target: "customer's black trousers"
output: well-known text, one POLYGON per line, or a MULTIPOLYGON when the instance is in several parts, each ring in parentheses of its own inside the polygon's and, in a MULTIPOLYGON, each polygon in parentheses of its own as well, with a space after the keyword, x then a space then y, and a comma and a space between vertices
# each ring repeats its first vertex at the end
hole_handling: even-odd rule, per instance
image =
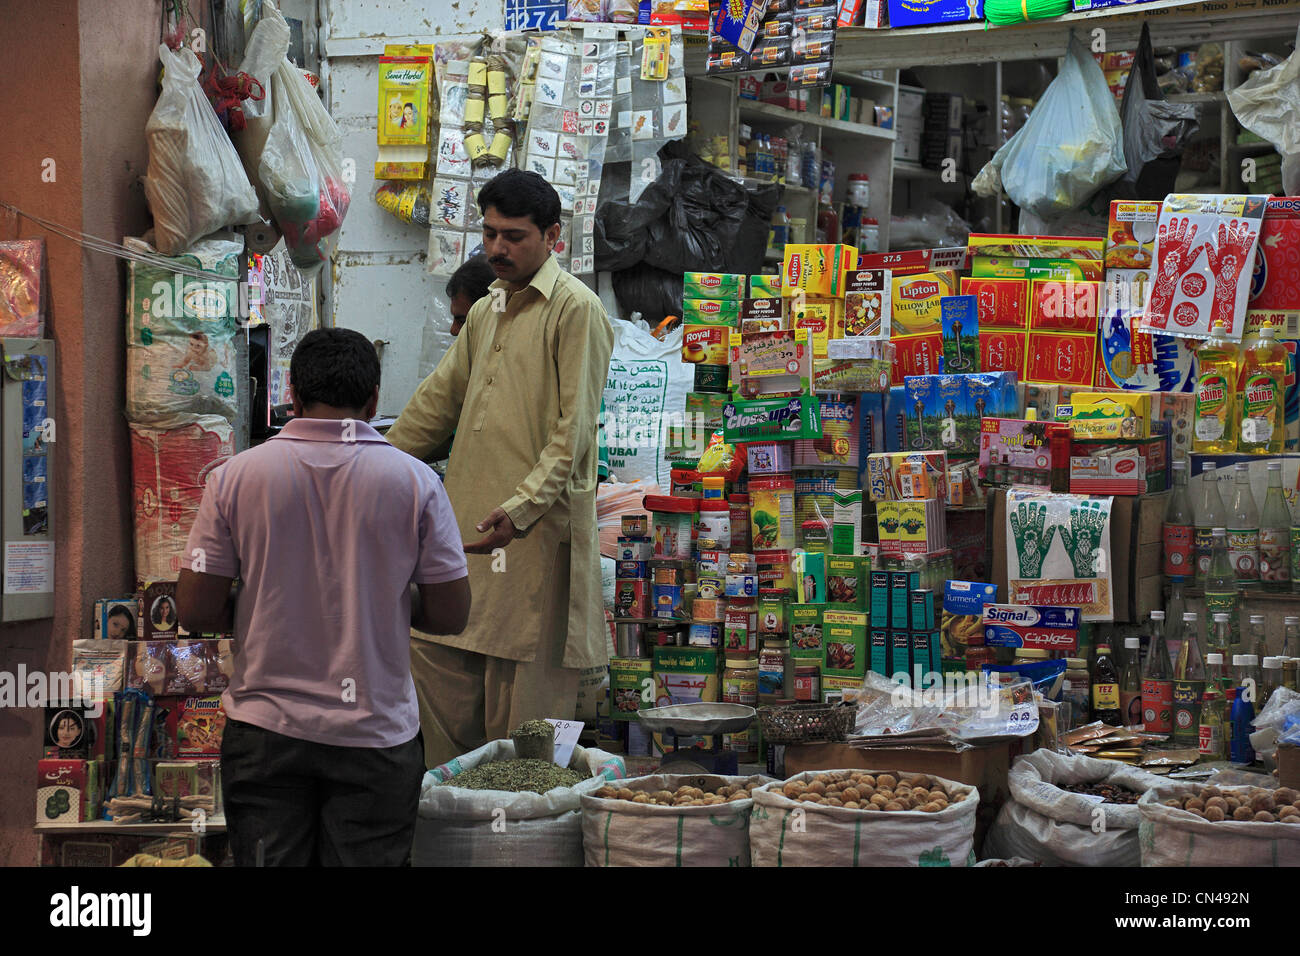
POLYGON ((405 744, 389 748, 334 747, 285 736, 228 718, 224 732, 221 761, 222 792, 229 844, 236 866, 256 866, 260 860, 264 866, 399 866, 409 864, 424 766, 422 737, 418 734, 405 744))

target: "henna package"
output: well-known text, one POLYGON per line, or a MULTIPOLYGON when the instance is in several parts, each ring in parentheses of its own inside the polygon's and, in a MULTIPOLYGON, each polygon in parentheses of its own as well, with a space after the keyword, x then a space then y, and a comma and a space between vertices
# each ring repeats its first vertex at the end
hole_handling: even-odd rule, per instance
POLYGON ((1223 321, 1228 339, 1241 341, 1259 235, 1268 195, 1195 195, 1171 194, 1162 204, 1156 238, 1155 273, 1147 302, 1144 325, 1147 329, 1187 338, 1208 338, 1214 321, 1223 321))
POLYGON ((1038 492, 1013 489, 1006 494, 1006 546, 1009 603, 1014 604, 1079 607, 1083 621, 1113 620, 1112 561, 1110 535, 1111 498, 1038 492))

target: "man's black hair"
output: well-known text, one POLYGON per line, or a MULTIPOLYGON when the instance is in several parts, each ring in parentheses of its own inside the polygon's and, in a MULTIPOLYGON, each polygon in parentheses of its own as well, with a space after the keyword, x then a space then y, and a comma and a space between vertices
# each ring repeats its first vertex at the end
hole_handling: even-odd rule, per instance
POLYGON ((448 281, 445 291, 449 300, 464 292, 467 299, 472 303, 488 295, 490 284, 496 279, 496 275, 489 262, 486 254, 481 253, 470 258, 454 272, 448 281))
POLYGON ((309 332, 299 343, 291 357, 290 376, 292 393, 306 406, 316 403, 343 409, 363 409, 372 396, 380 382, 380 362, 374 346, 365 336, 354 330, 343 328, 324 328, 309 332))
POLYGON ((486 214, 489 207, 494 207, 502 215, 513 218, 529 217, 543 234, 554 224, 560 223, 561 207, 560 198, 553 186, 537 173, 511 168, 497 175, 479 191, 477 198, 481 213, 486 214))

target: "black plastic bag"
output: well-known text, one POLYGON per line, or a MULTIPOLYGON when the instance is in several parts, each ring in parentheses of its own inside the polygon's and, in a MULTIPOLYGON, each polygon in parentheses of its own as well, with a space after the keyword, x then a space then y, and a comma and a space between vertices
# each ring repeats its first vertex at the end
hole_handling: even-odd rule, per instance
POLYGON ((595 268, 612 272, 612 282, 621 307, 627 312, 638 311, 653 325, 669 314, 681 315, 681 274, 694 271, 756 273, 761 270, 770 221, 779 199, 780 186, 770 185, 751 189, 672 142, 661 152, 662 166, 658 179, 645 189, 635 204, 607 202, 598 209, 595 227, 595 268))
POLYGON ((1111 198, 1159 201, 1174 190, 1184 148, 1199 129, 1198 108, 1193 104, 1168 103, 1159 87, 1148 25, 1144 23, 1134 61, 1129 75, 1120 109, 1125 157, 1128 165, 1128 171, 1114 183, 1111 198))

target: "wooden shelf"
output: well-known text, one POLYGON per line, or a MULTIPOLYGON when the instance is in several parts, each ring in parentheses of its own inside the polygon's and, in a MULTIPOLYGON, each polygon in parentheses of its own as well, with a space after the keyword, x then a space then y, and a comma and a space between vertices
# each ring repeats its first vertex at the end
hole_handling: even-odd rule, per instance
POLYGON ((892 142, 897 136, 894 130, 842 121, 823 117, 809 112, 797 112, 773 105, 751 100, 741 99, 739 106, 739 113, 742 118, 756 119, 759 121, 797 123, 822 129, 824 134, 828 132, 833 134, 863 136, 892 142))
POLYGON ((831 75, 834 82, 848 85, 857 84, 874 86, 879 88, 893 90, 896 86, 896 81, 864 76, 854 72, 836 71, 831 75))
MULTIPOLYGON (((74 823, 34 824, 35 832, 42 834, 90 832, 155 835, 188 834, 194 833, 192 821, 179 821, 175 823, 116 823, 103 819, 74 823)), ((216 814, 205 820, 201 835, 226 832, 225 814, 216 814)))

